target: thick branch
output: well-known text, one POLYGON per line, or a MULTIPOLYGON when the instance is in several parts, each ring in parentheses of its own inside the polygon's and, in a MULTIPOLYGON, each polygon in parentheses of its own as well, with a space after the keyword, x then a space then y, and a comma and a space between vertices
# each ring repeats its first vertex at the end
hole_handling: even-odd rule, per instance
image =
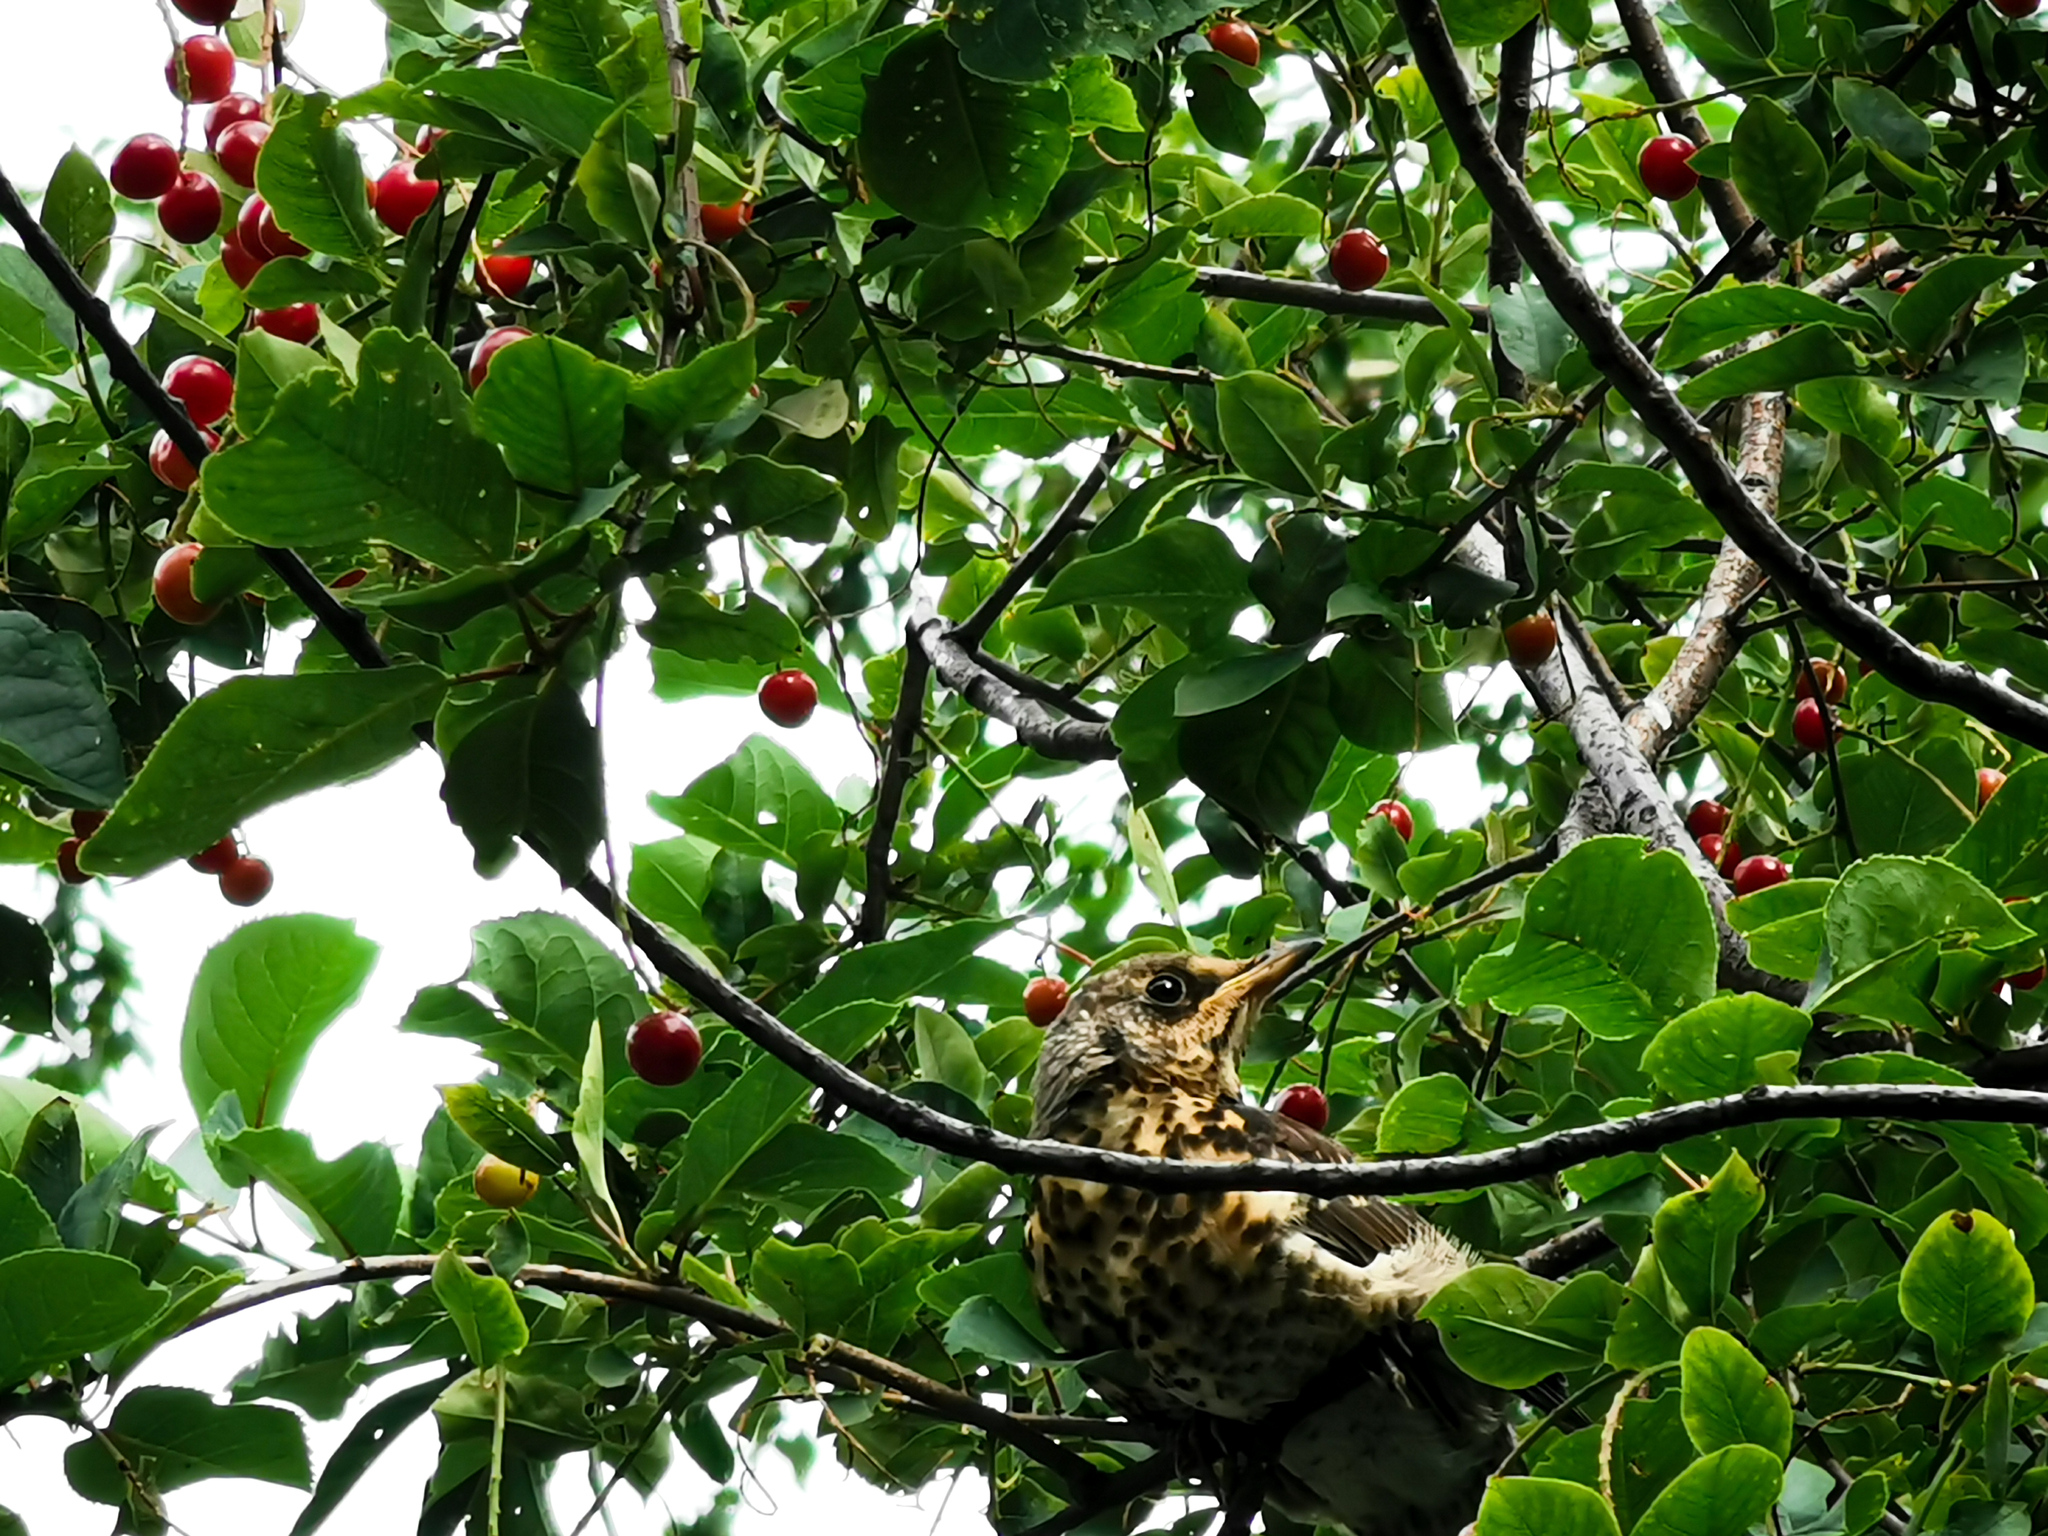
MULTIPOLYGON (((1398 293, 1350 292, 1333 285, 1247 273, 1228 268, 1203 267, 1196 270, 1192 291, 1208 296, 1235 298, 1405 324, 1442 325, 1449 323, 1441 310, 1425 296, 1398 293)), ((1461 306, 1479 331, 1490 330, 1490 315, 1486 306, 1467 302, 1461 306)))
POLYGON ((1594 1218, 1528 1250, 1517 1258, 1516 1263, 1527 1272, 1547 1278, 1558 1278, 1590 1263, 1615 1250, 1616 1245, 1600 1218, 1594 1218))
MULTIPOLYGON (((1532 110, 1532 77, 1535 48, 1543 25, 1541 18, 1533 18, 1502 45, 1496 91, 1493 136, 1513 174, 1522 175, 1532 110)), ((1489 244, 1487 278, 1489 290, 1510 290, 1522 281, 1523 271, 1520 255, 1510 238, 1496 224, 1489 244)), ((1526 378, 1494 337, 1492 357, 1500 397, 1518 402, 1526 399, 1526 378)))
POLYGON ((866 895, 852 938, 859 944, 880 940, 886 931, 890 886, 890 856, 907 786, 913 770, 912 755, 925 704, 930 667, 925 651, 913 644, 906 645, 905 662, 897 706, 891 723, 885 766, 878 787, 874 822, 865 849, 866 895))
POLYGON ((1013 728, 1020 740, 1048 758, 1064 761, 1101 761, 1115 758, 1119 753, 1108 725, 1066 718, 1026 695, 979 664, 969 647, 961 642, 960 631, 929 615, 912 620, 908 630, 911 646, 927 657, 937 676, 975 708, 1013 728))
MULTIPOLYGON (((1668 103, 1663 112, 1669 128, 1701 146, 1709 142, 1709 134, 1696 108, 1692 106, 1663 46, 1659 28, 1643 0, 1616 0, 1618 14, 1629 41, 1629 52, 1650 91, 1653 100, 1668 103)), ((1755 220, 1732 181, 1703 177, 1699 188, 1725 242, 1732 244, 1743 237, 1755 220)))
POLYGON ((1701 425, 1623 332, 1614 307, 1590 285, 1494 147, 1435 0, 1395 0, 1417 65, 1431 90, 1461 161, 1515 240, 1555 308, 1580 337, 1593 364, 1610 380, 1650 432, 1666 445, 1710 514, 1812 620, 1897 685, 1921 698, 1952 705, 2032 746, 2048 748, 2048 707, 2014 693, 1965 666, 1929 656, 1854 601, 1823 572, 1816 558, 1757 507, 1701 425))

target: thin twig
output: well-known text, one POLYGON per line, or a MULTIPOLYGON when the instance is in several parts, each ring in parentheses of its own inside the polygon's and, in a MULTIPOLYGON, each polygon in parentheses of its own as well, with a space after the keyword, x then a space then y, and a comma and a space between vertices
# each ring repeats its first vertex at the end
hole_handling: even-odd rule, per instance
POLYGON ((890 855, 906 789, 913 770, 912 753, 924 709, 931 663, 923 649, 907 640, 900 692, 887 743, 885 765, 878 785, 874 822, 865 847, 866 895, 851 938, 862 945, 880 940, 886 932, 890 885, 890 855))

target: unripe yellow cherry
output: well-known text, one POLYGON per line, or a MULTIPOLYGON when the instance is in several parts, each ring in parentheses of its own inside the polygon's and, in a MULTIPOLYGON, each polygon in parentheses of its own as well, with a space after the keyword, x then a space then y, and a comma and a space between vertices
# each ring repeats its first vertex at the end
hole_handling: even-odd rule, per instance
POLYGON ((477 1197, 486 1205, 500 1209, 516 1209, 525 1205, 538 1193, 540 1176, 487 1153, 474 1171, 474 1186, 477 1197))

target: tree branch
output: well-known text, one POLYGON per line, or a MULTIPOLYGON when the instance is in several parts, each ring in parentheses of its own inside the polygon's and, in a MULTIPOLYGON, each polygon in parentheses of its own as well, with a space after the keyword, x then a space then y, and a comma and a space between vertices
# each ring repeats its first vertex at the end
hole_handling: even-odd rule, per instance
POLYGON ((1009 606, 1084 520, 1089 506, 1106 483, 1110 468, 1123 449, 1127 436, 1121 431, 1110 434, 1089 473, 1077 484, 1053 520, 1012 565, 1008 573, 953 632, 969 651, 978 647, 1009 606))
POLYGON ((1952 705, 2029 745, 2048 749, 2048 707, 2025 698, 1962 665, 1931 657, 1848 597, 1808 552, 1756 506, 1700 424, 1622 330, 1614 307, 1590 285, 1494 147, 1435 0, 1396 0, 1413 55, 1464 165, 1510 233, 1556 309, 1581 339, 1593 364, 1611 381, 1649 431, 1666 445, 1710 514, 1812 620, 1901 688, 1923 699, 1952 705))
POLYGON ((854 943, 869 943, 881 939, 886 932, 890 887, 890 856, 907 786, 912 773, 912 754, 925 706, 930 666, 926 653, 914 644, 907 644, 899 697, 888 736, 886 762, 878 785, 874 823, 865 847, 866 895, 852 935, 854 943))
MULTIPOLYGON (((1243 272, 1228 268, 1204 267, 1196 269, 1192 291, 1206 296, 1236 298, 1406 324, 1447 325, 1447 318, 1434 302, 1423 296, 1386 292, 1350 292, 1333 285, 1243 272)), ((1490 331, 1490 314, 1486 306, 1467 302, 1461 306, 1479 331, 1490 331)))
MULTIPOLYGON (((1536 16, 1502 45, 1495 97, 1494 138, 1512 172, 1521 176, 1525 162, 1527 137, 1532 114, 1532 77, 1535 47, 1544 22, 1536 16)), ((1487 278, 1489 290, 1510 290, 1522 281, 1523 269, 1518 249, 1496 221, 1488 250, 1487 278)), ((1519 402, 1526 399, 1526 380, 1520 369, 1508 358, 1497 335, 1493 338, 1492 355, 1500 397, 1519 402)))
POLYGON ((1063 717, 990 672, 961 641, 961 631, 928 614, 913 619, 907 632, 911 646, 925 654, 938 677, 980 711, 1010 726, 1021 741, 1048 758, 1064 761, 1105 761, 1120 755, 1109 725, 1063 717))
MULTIPOLYGON (((1616 0, 1618 15, 1629 41, 1629 52, 1655 101, 1672 104, 1664 107, 1664 117, 1671 130, 1702 146, 1711 140, 1705 125, 1672 67, 1661 38, 1659 27, 1642 0, 1616 0)), ((1756 222, 1733 182, 1711 177, 1701 179, 1700 189, 1724 241, 1732 245, 1756 222)))

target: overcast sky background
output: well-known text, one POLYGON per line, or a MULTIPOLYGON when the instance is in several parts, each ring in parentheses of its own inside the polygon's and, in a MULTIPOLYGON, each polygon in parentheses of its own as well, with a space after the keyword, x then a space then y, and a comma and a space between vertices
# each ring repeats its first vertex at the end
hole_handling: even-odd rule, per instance
MULTIPOLYGON (((462 974, 474 924, 542 906, 591 917, 534 858, 523 855, 495 882, 473 874, 467 844, 442 813, 434 758, 419 751, 372 780, 294 802, 253 819, 244 830, 250 851, 272 864, 277 887, 254 915, 225 904, 210 878, 178 866, 143 880, 94 890, 90 903, 134 951, 140 982, 132 1000, 153 1061, 117 1073, 103 1104, 129 1128, 169 1121, 157 1150, 167 1154, 194 1126, 177 1068, 178 1034, 192 977, 204 952, 250 916, 312 910, 345 917, 383 949, 365 996, 318 1044, 289 1116, 328 1158, 365 1139, 386 1140, 409 1163, 442 1084, 474 1078, 478 1059, 464 1044, 399 1033, 393 1027, 418 989, 462 974)), ((161 84, 169 37, 151 0, 64 0, 59 5, 9 5, 9 46, 0 52, 0 165, 15 182, 37 187, 74 143, 106 163, 114 146, 140 131, 178 138, 179 110, 161 84)), ((873 762, 850 721, 825 710, 796 733, 768 726, 751 699, 719 698, 666 707, 652 699, 646 653, 635 638, 609 670, 605 701, 609 801, 622 870, 631 844, 675 834, 646 807, 649 792, 674 794, 754 731, 767 731, 802 759, 828 791, 851 775, 870 783, 873 762)), ((738 1526, 750 1536, 827 1517, 848 1531, 982 1533, 985 1492, 974 1473, 948 1498, 943 1484, 918 1497, 885 1495, 824 1460, 800 1488, 777 1453, 758 1455, 738 1526)), ((68 1433, 46 1419, 0 1425, 0 1503, 23 1517, 34 1536, 67 1536, 110 1529, 113 1511, 77 1500, 61 1473, 68 1433)), ((158 1351, 135 1379, 221 1391, 298 1304, 317 1311, 341 1295, 328 1291, 241 1315, 158 1351)), ((324 87, 344 93, 375 81, 383 65, 382 16, 367 0, 311 0, 293 54, 324 87)), ((390 1448, 326 1527, 335 1532, 410 1530, 437 1447, 429 1418, 390 1448)), ((189 1536, 282 1536, 305 1495, 253 1481, 214 1481, 169 1495, 171 1517, 189 1536)), ((624 1489, 609 1504, 611 1527, 622 1536, 661 1532, 667 1513, 688 1519, 708 1508, 716 1488, 678 1451, 675 1468, 651 1505, 624 1489)), ((1471 819, 1485 804, 1468 749, 1452 749, 1412 766, 1403 783, 1453 825, 1471 819)), ((1110 828, 1121 786, 1114 769, 1099 765, 1060 783, 1068 825, 1110 828)), ((51 903, 48 879, 0 866, 0 903, 40 915, 51 903)), ((590 1500, 577 1457, 556 1481, 554 1506, 566 1532, 590 1500)), ((308 1424, 316 1473, 350 1421, 308 1424)), ((278 1205, 264 1205, 264 1237, 281 1248, 292 1235, 278 1205)), ((288 671, 295 646, 285 641, 269 657, 269 670, 288 671)), ((1036 946, 1017 939, 1003 956, 1026 967, 1036 946)), ((380 1382, 377 1397, 414 1376, 380 1382)))

